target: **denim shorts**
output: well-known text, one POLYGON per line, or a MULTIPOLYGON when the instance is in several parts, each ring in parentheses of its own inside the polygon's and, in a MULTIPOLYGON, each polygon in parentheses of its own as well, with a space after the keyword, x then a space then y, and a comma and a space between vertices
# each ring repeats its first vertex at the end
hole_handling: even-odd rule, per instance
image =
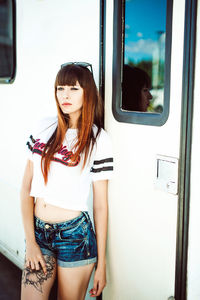
POLYGON ((58 223, 48 223, 43 221, 36 217, 34 218, 35 224, 35 233, 36 241, 40 247, 43 255, 49 255, 55 257, 59 266, 64 267, 76 267, 93 263, 96 263, 97 259, 97 249, 96 238, 90 218, 88 212, 81 212, 81 214, 77 217, 67 221, 58 223))

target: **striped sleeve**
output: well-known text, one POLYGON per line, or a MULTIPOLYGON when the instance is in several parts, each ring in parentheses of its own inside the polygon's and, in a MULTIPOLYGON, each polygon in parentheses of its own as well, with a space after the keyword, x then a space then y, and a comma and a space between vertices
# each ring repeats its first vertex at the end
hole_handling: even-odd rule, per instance
POLYGON ((93 181, 110 179, 112 177, 113 171, 113 158, 112 147, 110 139, 107 133, 102 129, 98 137, 97 137, 95 153, 92 167, 90 171, 92 175, 92 179, 93 181))

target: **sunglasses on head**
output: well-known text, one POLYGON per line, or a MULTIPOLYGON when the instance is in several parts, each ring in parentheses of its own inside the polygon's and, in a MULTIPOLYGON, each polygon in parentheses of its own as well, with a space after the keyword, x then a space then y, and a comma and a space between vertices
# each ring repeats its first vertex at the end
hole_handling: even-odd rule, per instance
POLYGON ((93 75, 93 73, 92 64, 85 62, 67 62, 69 63, 65 63, 61 65, 61 69, 66 66, 69 65, 73 65, 71 64, 77 65, 84 68, 88 68, 93 75))

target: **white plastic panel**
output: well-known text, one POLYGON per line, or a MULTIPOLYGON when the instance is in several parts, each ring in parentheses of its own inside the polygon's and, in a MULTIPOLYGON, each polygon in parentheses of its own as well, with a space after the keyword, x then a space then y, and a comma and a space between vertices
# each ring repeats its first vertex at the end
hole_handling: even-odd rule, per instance
POLYGON ((176 195, 178 192, 178 159, 176 158, 166 156, 162 155, 157 155, 156 162, 156 174, 155 187, 166 192, 171 193, 176 195))

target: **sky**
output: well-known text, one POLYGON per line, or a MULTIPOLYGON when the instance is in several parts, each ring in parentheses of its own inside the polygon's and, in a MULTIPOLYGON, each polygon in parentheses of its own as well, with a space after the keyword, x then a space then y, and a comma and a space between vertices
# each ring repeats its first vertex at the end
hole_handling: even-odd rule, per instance
POLYGON ((136 61, 139 61, 143 59, 148 60, 152 60, 152 53, 155 52, 158 47, 158 39, 160 36, 160 47, 164 49, 165 43, 164 34, 160 34, 157 32, 165 32, 166 20, 166 0, 126 0, 125 13, 125 63, 129 59, 136 61))

